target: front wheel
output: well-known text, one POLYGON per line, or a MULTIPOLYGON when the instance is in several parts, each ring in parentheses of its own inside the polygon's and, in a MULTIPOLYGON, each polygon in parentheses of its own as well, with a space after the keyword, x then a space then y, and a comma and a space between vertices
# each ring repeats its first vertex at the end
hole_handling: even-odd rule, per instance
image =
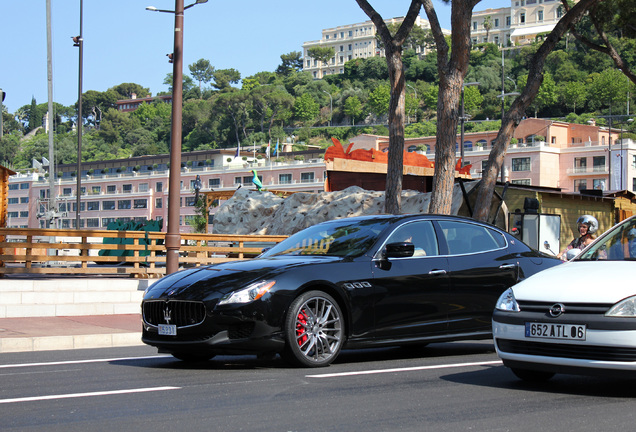
POLYGON ((285 357, 294 364, 306 367, 321 367, 326 366, 333 362, 339 353, 345 338, 344 324, 341 311, 336 301, 329 295, 321 291, 311 291, 303 294, 294 300, 291 305, 285 323, 286 346, 285 357))

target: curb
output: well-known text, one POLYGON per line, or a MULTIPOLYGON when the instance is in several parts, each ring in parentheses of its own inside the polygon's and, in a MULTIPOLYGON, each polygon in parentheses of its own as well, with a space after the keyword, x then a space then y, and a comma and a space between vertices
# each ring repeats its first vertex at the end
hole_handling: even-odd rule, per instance
POLYGON ((54 336, 42 336, 11 338, 0 338, 0 353, 10 353, 61 350, 101 348, 137 346, 144 345, 141 341, 141 332, 133 332, 131 333, 93 334, 76 335, 54 336))

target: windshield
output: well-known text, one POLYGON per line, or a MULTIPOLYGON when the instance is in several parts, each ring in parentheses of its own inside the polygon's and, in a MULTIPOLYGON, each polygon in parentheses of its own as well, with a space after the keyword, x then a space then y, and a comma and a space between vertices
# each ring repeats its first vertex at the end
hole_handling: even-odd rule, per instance
POLYGON ((373 219, 352 221, 346 219, 342 219, 321 224, 308 228, 293 235, 264 253, 261 257, 268 257, 286 255, 356 257, 365 253, 377 240, 382 231, 391 223, 392 219, 373 219))
POLYGON ((631 218, 613 228, 605 234, 596 242, 591 245, 581 256, 576 259, 577 261, 586 260, 610 260, 615 261, 632 260, 636 260, 636 218, 631 218))

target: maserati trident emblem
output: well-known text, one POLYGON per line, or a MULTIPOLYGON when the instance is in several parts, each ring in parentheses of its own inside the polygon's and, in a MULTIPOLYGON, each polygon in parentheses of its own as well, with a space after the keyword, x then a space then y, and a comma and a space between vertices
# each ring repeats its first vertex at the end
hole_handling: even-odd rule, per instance
POLYGON ((163 311, 164 322, 165 320, 166 324, 170 324, 171 319, 171 312, 172 312, 169 305, 166 302, 166 304, 163 311))
POLYGON ((565 308, 563 304, 557 303, 550 307, 549 312, 550 316, 555 317, 555 318, 561 315, 565 312, 565 308))

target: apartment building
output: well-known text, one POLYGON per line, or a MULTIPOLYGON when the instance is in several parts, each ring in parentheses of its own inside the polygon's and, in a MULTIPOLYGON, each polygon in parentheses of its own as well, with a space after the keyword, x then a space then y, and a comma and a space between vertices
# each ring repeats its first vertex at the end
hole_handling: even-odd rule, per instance
MULTIPOLYGON (((636 193, 636 143, 630 139, 623 139, 620 129, 600 127, 594 124, 581 125, 543 119, 530 118, 522 121, 514 133, 514 143, 510 145, 504 160, 504 179, 514 184, 558 188, 565 192, 579 192, 584 189, 609 190, 628 190, 636 193)), ((465 163, 472 165, 470 173, 475 180, 481 177, 498 131, 464 133, 464 153, 465 163)), ((422 151, 430 159, 434 161, 436 137, 405 138, 405 151, 422 151)), ((388 136, 361 135, 351 140, 356 148, 375 149, 381 151, 388 151, 388 136)), ((461 153, 459 146, 460 139, 458 135, 456 148, 458 159, 461 153)))
MULTIPOLYGON (((366 58, 376 56, 384 57, 384 50, 379 46, 376 36, 377 30, 372 20, 360 23, 335 27, 322 30, 322 36, 320 40, 303 42, 304 70, 311 72, 314 78, 318 79, 331 74, 340 74, 344 72, 344 64, 348 61, 360 58, 366 58), (311 57, 307 51, 314 47, 333 47, 336 53, 326 65, 319 60, 311 57)), ((416 20, 415 25, 428 30, 430 26, 429 22, 418 16, 416 20)), ((386 24, 400 24, 405 17, 399 17, 385 20, 386 24)), ((451 31, 445 30, 446 35, 451 31)), ((420 54, 426 54, 423 50, 420 54)))
MULTIPOLYGON (((265 187, 270 190, 315 192, 324 190, 325 167, 321 152, 308 151, 282 153, 279 158, 258 158, 255 151, 242 151, 239 157, 235 157, 235 150, 208 150, 182 154, 180 197, 180 232, 191 232, 189 221, 195 216, 195 183, 198 175, 202 184, 201 192, 235 190, 239 187, 255 188, 252 183, 254 169, 265 187)), ((80 228, 105 229, 111 221, 118 220, 125 222, 163 219, 166 230, 169 181, 169 154, 125 159, 83 163, 80 186, 80 228)), ((48 228, 46 211, 50 195, 49 181, 44 172, 35 172, 27 174, 18 174, 9 178, 7 227, 48 228)), ((77 180, 76 165, 58 165, 54 190, 59 217, 53 223, 53 227, 76 228, 77 200, 77 180)), ((208 222, 213 224, 214 207, 208 222)))

